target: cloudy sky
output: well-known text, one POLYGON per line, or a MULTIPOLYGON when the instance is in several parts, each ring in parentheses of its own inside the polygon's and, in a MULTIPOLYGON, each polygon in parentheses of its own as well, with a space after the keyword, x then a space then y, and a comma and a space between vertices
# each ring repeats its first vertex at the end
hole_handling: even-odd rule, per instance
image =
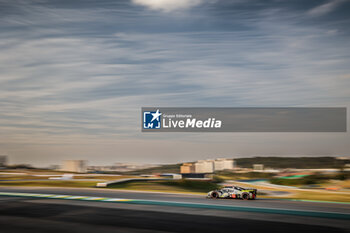
POLYGON ((141 133, 140 112, 142 106, 187 107, 350 107, 350 1, 342 0, 289 1, 279 0, 113 0, 0 0, 0 154, 8 154, 11 163, 29 163, 40 166, 51 164, 60 164, 63 159, 87 159, 92 164, 102 165, 117 162, 166 163, 188 161, 205 158, 263 155, 350 155, 350 133, 141 133))

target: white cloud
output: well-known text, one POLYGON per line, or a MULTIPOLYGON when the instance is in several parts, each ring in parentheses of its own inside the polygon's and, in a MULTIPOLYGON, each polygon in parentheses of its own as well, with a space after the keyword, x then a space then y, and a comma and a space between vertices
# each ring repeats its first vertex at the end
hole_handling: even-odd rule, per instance
POLYGON ((132 0, 133 3, 139 5, 145 6, 153 10, 159 10, 167 12, 180 9, 186 9, 197 5, 201 3, 203 1, 201 0, 132 0))
POLYGON ((320 16, 328 13, 332 11, 341 4, 341 3, 347 1, 345 0, 334 0, 318 6, 312 9, 308 12, 309 15, 314 16, 320 16))

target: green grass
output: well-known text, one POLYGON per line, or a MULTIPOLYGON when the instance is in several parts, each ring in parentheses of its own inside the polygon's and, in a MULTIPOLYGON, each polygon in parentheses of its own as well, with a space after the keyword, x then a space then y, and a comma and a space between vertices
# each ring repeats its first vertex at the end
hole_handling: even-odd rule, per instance
POLYGON ((232 171, 221 171, 216 173, 216 176, 222 179, 236 180, 245 179, 268 179, 272 178, 275 174, 271 173, 253 172, 239 173, 232 171))
POLYGON ((10 181, 0 182, 0 186, 35 186, 54 187, 95 187, 96 183, 97 182, 85 181, 63 181, 55 180, 53 181, 10 181))
MULTIPOLYGON (((207 192, 211 190, 219 188, 219 185, 213 182, 208 181, 186 180, 162 180, 158 181, 132 181, 124 183, 116 184, 109 185, 108 188, 137 190, 152 191, 178 192, 195 192, 202 193, 207 192)), ((20 181, 10 180, 0 182, 0 186, 33 186, 56 187, 78 187, 82 188, 87 187, 95 187, 97 182, 88 181, 84 181, 64 180, 66 181, 59 180, 37 181, 20 181)))
POLYGON ((179 173, 181 164, 171 164, 167 165, 163 165, 156 167, 144 169, 134 171, 124 172, 120 174, 131 175, 135 175, 148 174, 165 173, 179 173))
POLYGON ((169 181, 146 181, 140 182, 140 181, 109 185, 108 188, 126 189, 139 190, 148 190, 160 191, 195 192, 207 192, 211 190, 219 188, 219 186, 213 182, 205 181, 183 180, 174 180, 169 181))
POLYGON ((345 180, 349 178, 350 177, 349 172, 341 171, 343 172, 341 172, 337 174, 315 174, 298 178, 292 179, 285 179, 285 177, 277 178, 270 179, 270 183, 280 185, 296 186, 305 185, 321 184, 328 183, 330 179, 331 180, 345 180))
POLYGON ((297 199, 306 200, 313 200, 326 201, 345 202, 350 202, 350 193, 339 193, 331 192, 323 190, 323 191, 318 192, 304 191, 299 191, 294 194, 293 198, 297 199))

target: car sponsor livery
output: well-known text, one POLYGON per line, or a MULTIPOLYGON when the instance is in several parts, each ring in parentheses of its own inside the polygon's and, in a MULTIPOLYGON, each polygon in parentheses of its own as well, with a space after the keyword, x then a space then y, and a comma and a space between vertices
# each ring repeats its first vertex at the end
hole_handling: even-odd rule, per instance
POLYGON ((249 189, 236 186, 225 186, 224 188, 217 190, 210 191, 207 195, 207 198, 215 199, 220 198, 243 199, 244 200, 252 200, 256 199, 257 191, 257 189, 249 189))

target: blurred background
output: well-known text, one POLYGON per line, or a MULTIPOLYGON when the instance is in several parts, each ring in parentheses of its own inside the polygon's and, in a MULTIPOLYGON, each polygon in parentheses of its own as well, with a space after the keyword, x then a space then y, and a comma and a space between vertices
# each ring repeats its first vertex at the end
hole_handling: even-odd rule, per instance
POLYGON ((272 198, 329 201, 350 203, 350 157, 258 157, 229 159, 225 158, 216 158, 204 160, 192 161, 184 163, 160 165, 154 164, 120 163, 115 163, 109 166, 99 166, 91 164, 85 160, 65 160, 59 165, 54 165, 44 168, 36 168, 29 164, 7 165, 7 156, 1 155, 0 186, 29 186, 90 188, 97 187, 101 188, 168 192, 173 193, 198 193, 204 196, 208 192, 229 185, 257 188, 259 197, 272 198))

